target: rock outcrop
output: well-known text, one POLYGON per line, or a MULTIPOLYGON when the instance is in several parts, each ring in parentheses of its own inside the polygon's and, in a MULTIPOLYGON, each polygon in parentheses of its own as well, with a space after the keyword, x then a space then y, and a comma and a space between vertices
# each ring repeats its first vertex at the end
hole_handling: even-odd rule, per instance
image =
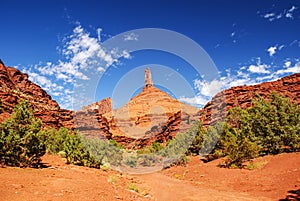
POLYGON ((257 94, 267 99, 271 92, 275 92, 288 98, 292 101, 300 104, 300 72, 289 76, 287 76, 275 81, 262 83, 260 84, 249 86, 241 86, 233 87, 224 91, 220 92, 214 96, 210 102, 206 104, 204 108, 200 111, 201 115, 200 119, 205 126, 214 124, 216 122, 224 119, 227 111, 233 107, 239 106, 242 108, 247 108, 252 106, 253 104, 251 101, 255 96, 257 94))
POLYGON ((74 117, 74 122, 75 126, 80 132, 88 137, 93 137, 111 139, 112 134, 109 131, 109 123, 102 115, 106 113, 110 113, 112 110, 112 105, 111 98, 107 98, 100 101, 87 106, 84 106, 81 111, 76 111, 74 117))
POLYGON ((34 108, 35 116, 40 118, 42 120, 45 127, 48 126, 58 128, 64 126, 70 128, 74 128, 73 122, 73 112, 68 110, 61 109, 56 101, 52 100, 51 96, 47 94, 47 92, 40 87, 29 80, 28 79, 28 75, 23 73, 16 69, 11 67, 5 67, 2 61, 0 64, 0 97, 2 101, 3 112, 0 116, 0 122, 8 118, 13 111, 14 106, 22 99, 29 101, 34 108))
POLYGON ((115 110, 112 109, 112 102, 110 98, 83 107, 82 110, 76 112, 60 108, 57 102, 40 87, 29 80, 27 75, 12 67, 7 67, 0 61, 0 98, 2 101, 2 107, 3 113, 0 114, 0 122, 8 118, 13 111, 14 106, 22 99, 28 100, 34 108, 35 116, 41 118, 43 125, 58 128, 63 126, 67 128, 80 130, 86 136, 99 138, 112 139, 129 148, 139 148, 150 144, 155 141, 164 143, 168 140, 174 138, 178 132, 184 132, 190 127, 190 123, 195 120, 201 120, 204 126, 212 125, 216 122, 225 118, 226 111, 233 107, 238 106, 245 108, 253 106, 251 99, 257 94, 267 99, 272 91, 285 96, 291 100, 300 104, 300 73, 291 75, 272 82, 268 82, 251 86, 243 86, 233 87, 218 93, 212 99, 201 111, 197 108, 180 102, 154 86, 151 77, 150 69, 147 68, 145 72, 145 85, 141 93, 134 97, 125 105, 115 110))
POLYGON ((114 134, 111 138, 122 144, 137 148, 150 144, 155 141, 164 142, 175 137, 178 132, 180 131, 184 132, 190 126, 186 125, 193 119, 197 119, 196 115, 199 109, 195 107, 182 103, 178 101, 159 89, 151 85, 145 85, 141 93, 134 97, 126 104, 108 114, 103 115, 111 124, 109 132, 114 134), (130 138, 133 143, 128 143, 124 136, 130 138))
POLYGON ((109 98, 85 107, 83 107, 81 111, 76 112, 74 121, 76 126, 81 132, 90 137, 97 137, 101 138, 112 139, 129 148, 139 148, 150 144, 155 141, 164 142, 175 137, 179 131, 185 132, 189 127, 189 123, 193 120, 199 119, 198 108, 182 103, 178 101, 159 89, 153 86, 150 70, 148 67, 145 72, 145 85, 141 93, 134 97, 126 104, 118 109, 112 110, 111 107, 111 99, 109 98))

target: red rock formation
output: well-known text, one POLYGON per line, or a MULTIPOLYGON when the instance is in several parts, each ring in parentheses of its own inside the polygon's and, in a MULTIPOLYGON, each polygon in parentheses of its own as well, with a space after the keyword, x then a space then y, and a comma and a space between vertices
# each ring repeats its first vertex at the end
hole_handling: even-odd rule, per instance
POLYGON ((243 108, 251 107, 252 105, 251 99, 257 94, 267 99, 271 92, 275 92, 288 98, 291 100, 300 104, 300 72, 280 79, 275 81, 263 83, 251 86, 241 86, 233 87, 229 89, 223 91, 214 96, 210 102, 206 104, 204 108, 200 111, 201 115, 201 120, 205 126, 212 124, 216 122, 225 118, 226 111, 233 107, 239 106, 243 108))
POLYGON ((23 73, 16 69, 11 67, 7 67, 2 63, 0 63, 0 97, 2 101, 3 112, 0 116, 0 122, 8 118, 13 111, 14 106, 22 99, 29 101, 33 107, 35 112, 35 116, 40 118, 43 122, 44 126, 48 126, 58 128, 62 126, 65 126, 69 128, 74 128, 72 121, 72 111, 60 109, 58 103, 52 99, 50 95, 40 87, 29 80, 28 79, 28 75, 23 73))
POLYGON ((42 89, 37 85, 28 80, 28 75, 21 72, 15 68, 5 67, 0 61, 0 97, 2 100, 3 112, 0 116, 0 122, 8 118, 12 112, 15 105, 22 99, 28 100, 33 106, 35 111, 35 116, 41 118, 45 126, 49 126, 57 128, 62 126, 73 129, 77 128, 84 134, 91 137, 97 137, 115 140, 121 144, 129 148, 138 148, 150 144, 155 141, 164 142, 175 137, 180 130, 184 133, 189 127, 190 120, 200 119, 205 126, 215 123, 216 121, 224 119, 226 111, 231 107, 240 106, 244 108, 252 106, 251 100, 256 93, 266 98, 273 91, 283 95, 300 104, 300 73, 285 77, 276 81, 250 86, 243 86, 233 87, 219 93, 201 110, 175 100, 166 93, 153 86, 151 78, 150 70, 148 70, 145 82, 145 86, 140 94, 134 97, 125 105, 113 111, 110 97, 88 106, 83 107, 81 111, 74 112, 69 110, 61 109, 57 103, 42 89))
POLYGON ((197 113, 198 109, 189 105, 183 104, 169 96, 168 94, 152 86, 147 85, 140 94, 133 98, 125 105, 117 109, 112 111, 110 98, 105 99, 96 103, 83 107, 82 110, 76 112, 74 116, 75 127, 83 134, 89 137, 112 139, 128 148, 139 148, 150 144, 155 141, 164 142, 175 137, 180 129, 188 129, 187 123, 189 118, 197 113), (186 112, 193 113, 188 115, 186 112))
POLYGON ((76 112, 75 119, 76 127, 84 134, 90 137, 95 137, 112 139, 129 148, 139 148, 150 144, 155 141, 164 142, 175 137, 179 130, 187 130, 188 128, 189 119, 199 119, 196 116, 199 109, 195 107, 179 102, 164 92, 152 85, 151 74, 149 69, 147 69, 145 75, 145 85, 141 93, 134 97, 126 104, 118 109, 112 110, 111 107, 111 99, 105 99, 101 101, 85 107, 80 111, 76 112))
POLYGON ((88 137, 95 137, 102 138, 111 139, 112 134, 109 131, 109 124, 107 120, 102 116, 103 114, 108 113, 112 111, 112 105, 111 98, 107 98, 100 101, 87 106, 83 106, 82 110, 75 112, 74 119, 75 126, 80 132, 88 137))

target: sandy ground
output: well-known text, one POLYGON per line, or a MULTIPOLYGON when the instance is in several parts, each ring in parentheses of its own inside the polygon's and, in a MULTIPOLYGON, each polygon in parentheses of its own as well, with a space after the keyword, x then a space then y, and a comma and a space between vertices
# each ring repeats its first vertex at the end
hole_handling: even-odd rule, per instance
POLYGON ((93 200, 155 200, 159 201, 172 200, 178 201, 181 200, 249 200, 300 200, 300 153, 290 153, 256 159, 254 163, 256 167, 252 170, 242 169, 228 169, 216 167, 220 160, 204 163, 196 157, 192 157, 190 161, 186 167, 181 166, 173 167, 162 171, 149 174, 137 175, 122 174, 114 171, 107 171, 71 165, 66 165, 63 160, 59 156, 45 155, 42 161, 49 167, 40 169, 4 167, 0 169, 0 201, 30 201, 41 200, 45 201, 68 200, 84 200, 88 201, 93 200))

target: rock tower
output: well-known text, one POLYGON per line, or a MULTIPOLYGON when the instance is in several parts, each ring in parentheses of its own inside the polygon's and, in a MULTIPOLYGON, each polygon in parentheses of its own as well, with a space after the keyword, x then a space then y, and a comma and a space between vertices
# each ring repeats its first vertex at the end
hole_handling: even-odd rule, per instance
POLYGON ((148 68, 150 67, 146 68, 145 73, 145 86, 148 87, 153 86, 153 84, 151 76, 150 68, 148 68))

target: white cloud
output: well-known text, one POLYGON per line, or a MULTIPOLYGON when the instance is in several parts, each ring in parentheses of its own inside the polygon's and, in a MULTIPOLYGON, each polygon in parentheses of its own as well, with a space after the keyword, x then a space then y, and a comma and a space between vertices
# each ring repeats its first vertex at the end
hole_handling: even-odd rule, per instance
POLYGON ((256 77, 255 80, 260 83, 260 82, 267 81, 271 81, 277 79, 278 77, 273 74, 269 75, 260 77, 256 77))
POLYGON ((105 70, 105 68, 101 66, 100 65, 97 69, 98 72, 104 72, 105 70))
POLYGON ((210 99, 211 98, 200 96, 202 95, 196 95, 198 96, 190 97, 180 97, 178 100, 194 106, 200 106, 200 107, 205 105, 210 99))
MULTIPOLYGON (((63 40, 64 44, 59 49, 62 55, 62 59, 55 62, 45 62, 44 65, 42 63, 35 65, 30 69, 26 70, 31 80, 39 85, 57 100, 62 107, 72 109, 72 96, 70 92, 73 88, 77 79, 82 81, 89 80, 89 76, 95 74, 104 73, 106 69, 110 66, 118 63, 121 56, 129 60, 131 57, 129 52, 125 50, 120 51, 116 48, 112 50, 108 51, 101 45, 101 36, 102 28, 97 28, 97 37, 92 37, 89 32, 83 29, 79 22, 78 25, 74 28, 72 33, 63 40), (55 83, 61 83, 61 86, 55 83)), ((134 34, 130 34, 127 39, 137 40, 138 36, 134 34)))
POLYGON ((265 69, 269 68, 269 66, 265 64, 260 64, 260 62, 258 63, 254 65, 253 64, 248 67, 248 71, 252 73, 265 74, 271 73, 270 72, 270 71, 265 69))
POLYGON ((270 21, 271 22, 275 20, 278 20, 284 18, 290 19, 294 19, 293 14, 293 12, 297 9, 299 8, 295 6, 293 6, 289 9, 285 9, 282 11, 278 13, 273 12, 269 12, 262 15, 261 16, 266 19, 270 21))
POLYGON ((300 73, 300 61, 298 64, 297 62, 294 66, 290 66, 284 69, 281 69, 275 72, 275 74, 281 75, 285 74, 289 73, 287 74, 294 73, 292 74, 296 73, 300 73))
POLYGON ((218 80, 214 80, 210 82, 204 80, 204 81, 196 79, 194 82, 194 85, 197 90, 198 90, 201 95, 212 97, 213 96, 222 89, 222 82, 218 80))
POLYGON ((293 6, 288 10, 286 11, 285 16, 287 18, 293 19, 293 11, 294 11, 298 8, 294 6, 293 6))
POLYGON ((272 56, 276 53, 277 47, 278 46, 272 46, 270 47, 269 47, 267 51, 268 51, 269 55, 272 56))
POLYGON ((134 33, 131 33, 124 36, 124 41, 138 41, 138 37, 140 36, 134 33))
POLYGON ((58 79, 62 79, 65 80, 69 77, 68 76, 62 73, 60 73, 56 75, 57 80, 58 79))
POLYGON ((271 21, 275 20, 274 19, 275 13, 268 13, 263 16, 263 17, 270 20, 271 21))
POLYGON ((285 69, 286 68, 289 68, 291 65, 291 61, 286 61, 284 64, 285 69))
POLYGON ((292 12, 298 8, 294 6, 292 6, 288 11, 288 12, 292 12))

